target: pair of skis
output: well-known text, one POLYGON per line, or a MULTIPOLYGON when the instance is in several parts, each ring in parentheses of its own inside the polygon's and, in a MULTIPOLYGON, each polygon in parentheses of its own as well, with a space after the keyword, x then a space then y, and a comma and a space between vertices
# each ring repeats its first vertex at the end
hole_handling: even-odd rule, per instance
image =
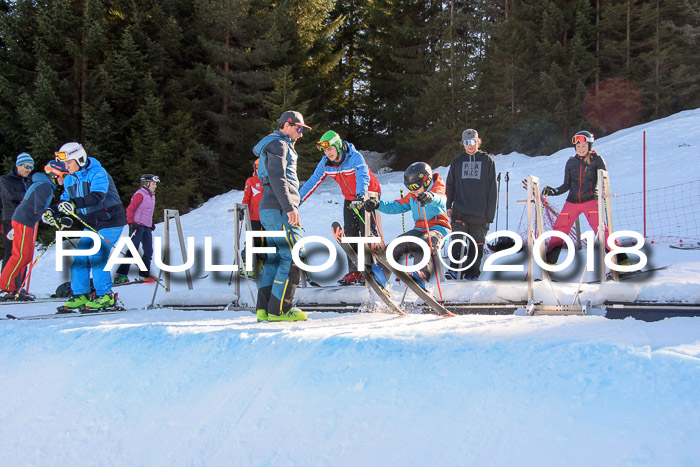
POLYGON ((33 320, 56 319, 80 317, 93 316, 98 316, 122 313, 136 311, 140 311, 137 308, 129 309, 119 306, 117 307, 108 307, 107 309, 91 310, 82 312, 76 311, 60 313, 56 313, 37 315, 32 315, 19 317, 11 314, 7 314, 5 319, 12 320, 33 320))
MULTIPOLYGON (((448 317, 456 316, 446 309, 438 302, 432 294, 418 285, 411 275, 396 269, 390 264, 384 251, 374 253, 375 257, 384 269, 392 273, 419 297, 436 313, 441 316, 448 317)), ((392 312, 402 316, 406 313, 392 299, 387 289, 377 282, 370 268, 366 267, 361 273, 370 287, 382 300, 392 312)), ((350 260, 360 269, 357 255, 348 243, 343 243, 342 240, 345 236, 344 230, 338 221, 332 224, 332 229, 334 237, 350 260)))

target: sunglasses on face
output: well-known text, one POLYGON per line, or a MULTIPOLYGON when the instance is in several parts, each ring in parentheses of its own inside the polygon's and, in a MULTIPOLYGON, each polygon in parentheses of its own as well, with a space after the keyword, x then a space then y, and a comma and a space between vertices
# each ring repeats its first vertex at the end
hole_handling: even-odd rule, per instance
POLYGON ((302 134, 304 130, 304 127, 296 125, 294 126, 296 126, 296 130, 298 134, 302 134))
POLYGON ((471 145, 476 145, 478 141, 477 139, 468 139, 463 141, 463 144, 468 146, 471 145))
POLYGON ((29 170, 33 170, 34 166, 33 165, 25 164, 21 166, 24 167, 24 168, 29 170))

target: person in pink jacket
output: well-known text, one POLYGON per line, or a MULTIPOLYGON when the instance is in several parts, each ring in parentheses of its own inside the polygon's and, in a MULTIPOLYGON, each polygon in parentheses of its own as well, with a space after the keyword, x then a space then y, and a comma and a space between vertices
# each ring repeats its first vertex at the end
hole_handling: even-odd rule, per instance
MULTIPOLYGON (((153 221, 153 215, 155 207, 155 190, 160 180, 157 175, 145 174, 140 177, 141 186, 134 194, 126 211, 126 215, 129 228, 129 234, 136 249, 141 246, 143 250, 142 259, 147 269, 146 271, 139 271, 139 281, 153 282, 155 278, 150 275, 150 266, 153 254, 152 232, 155 228, 153 221)), ((129 264, 121 264, 117 270, 114 282, 116 284, 128 282, 129 264)))

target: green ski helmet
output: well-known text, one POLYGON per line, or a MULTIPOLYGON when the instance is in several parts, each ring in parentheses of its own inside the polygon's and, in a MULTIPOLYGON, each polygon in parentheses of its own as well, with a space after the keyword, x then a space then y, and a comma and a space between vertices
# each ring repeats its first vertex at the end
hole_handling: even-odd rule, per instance
POLYGON ((335 131, 331 130, 325 132, 317 143, 317 147, 319 151, 323 151, 333 145, 337 150, 338 154, 342 154, 342 141, 339 135, 335 131))

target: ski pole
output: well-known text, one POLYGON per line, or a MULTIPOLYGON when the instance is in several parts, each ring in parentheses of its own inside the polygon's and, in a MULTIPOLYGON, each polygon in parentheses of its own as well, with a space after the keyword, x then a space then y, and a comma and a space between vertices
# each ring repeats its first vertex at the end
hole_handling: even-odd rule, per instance
MULTIPOLYGON (((78 220, 86 227, 90 230, 95 233, 105 242, 113 248, 115 248, 115 245, 113 244, 108 240, 94 228, 87 223, 77 215, 76 216, 75 212, 71 212, 70 215, 78 220)), ((121 251, 120 254, 122 254, 121 251)))
MULTIPOLYGON (((402 222, 402 230, 404 234, 406 232, 405 227, 405 214, 403 213, 401 214, 402 222)), ((400 198, 403 198, 404 196, 404 190, 402 189, 400 189, 400 198)))
POLYGON ((497 176, 497 199, 496 220, 496 229, 494 230, 498 231, 499 208, 500 196, 500 194, 501 172, 499 172, 497 176))
MULTIPOLYGON (((86 227, 90 230, 97 234, 101 239, 113 248, 116 248, 114 244, 113 244, 108 240, 94 228, 84 221, 78 216, 73 212, 70 215, 77 219, 86 227)), ((165 289, 166 291, 169 290, 167 286, 162 283, 159 279, 156 279, 156 283, 165 289)), ((120 251, 119 254, 126 258, 126 253, 120 251)))
POLYGON ((30 277, 31 273, 32 270, 34 266, 38 261, 50 248, 56 241, 55 237, 54 239, 46 248, 31 264, 28 269, 27 275, 26 275, 24 280, 20 286, 20 287, 15 295, 16 300, 20 296, 20 292, 24 286, 26 281, 30 277))
POLYGON ((506 172, 505 176, 506 188, 506 230, 508 230, 509 224, 509 212, 508 214, 509 208, 509 172, 506 172))
MULTIPOLYGON (((26 287, 25 291, 29 294, 29 290, 31 278, 31 269, 28 269, 26 275, 25 279, 26 283, 26 287)), ((37 239, 38 231, 38 222, 36 222, 34 227, 33 246, 34 247, 35 247, 37 239)), ((21 291, 22 287, 20 287, 21 291)))
MULTIPOLYGON (((422 213, 424 222, 429 244, 430 250, 430 254, 433 255, 433 250, 432 241, 430 236, 430 232, 428 223, 426 210, 423 207, 422 213)), ((435 275, 441 302, 444 304, 444 300, 442 295, 439 276, 436 261, 433 257, 434 269, 435 275)), ((421 217, 421 208, 420 203, 418 207, 419 209, 419 217, 421 217)))
MULTIPOLYGON (((238 240, 237 245, 240 245, 240 241, 243 224, 243 220, 239 219, 238 222, 238 240)), ((228 282, 228 286, 230 286, 231 285, 234 274, 237 271, 232 271, 228 282)), ((237 256, 239 255, 235 255, 234 262, 235 264, 237 256)))
POLYGON ((351 208, 357 216, 358 216, 362 223, 366 225, 366 223, 363 217, 360 213, 358 209, 351 205, 350 206, 351 208))

